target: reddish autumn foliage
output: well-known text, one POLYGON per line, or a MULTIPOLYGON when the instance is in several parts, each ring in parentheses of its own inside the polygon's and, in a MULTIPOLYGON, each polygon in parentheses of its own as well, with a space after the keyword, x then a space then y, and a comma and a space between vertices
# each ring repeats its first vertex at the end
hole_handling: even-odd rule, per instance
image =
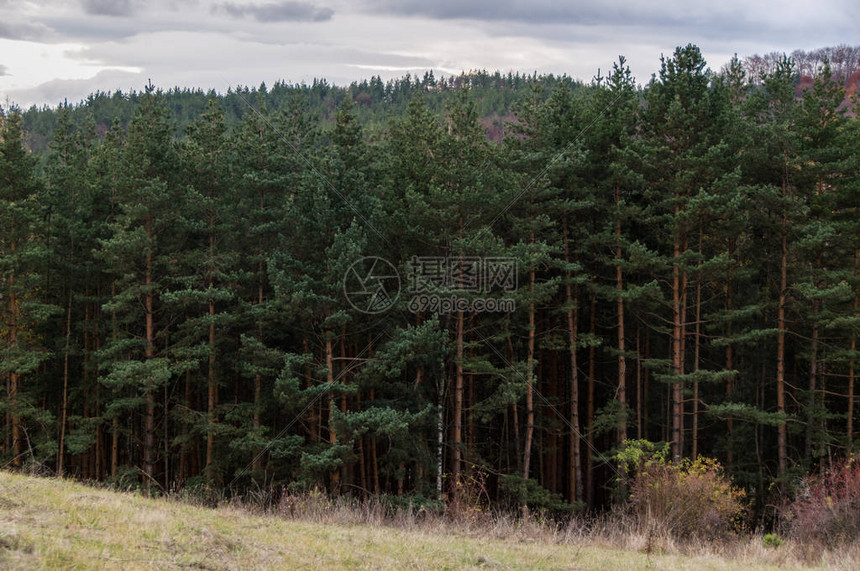
POLYGON ((788 505, 783 512, 783 517, 792 537, 809 543, 816 542, 830 546, 857 541, 860 537, 860 460, 854 457, 833 464, 824 474, 814 474, 804 479, 802 487, 795 500, 788 505))

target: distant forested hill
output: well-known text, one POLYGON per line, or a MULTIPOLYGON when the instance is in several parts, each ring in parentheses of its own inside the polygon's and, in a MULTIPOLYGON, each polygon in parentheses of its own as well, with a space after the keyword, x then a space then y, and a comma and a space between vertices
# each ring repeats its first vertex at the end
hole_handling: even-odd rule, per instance
MULTIPOLYGON (((345 98, 350 97, 357 105, 356 116, 371 137, 383 130, 388 120, 401 115, 415 92, 425 92, 428 107, 436 113, 442 113, 445 104, 460 87, 467 87, 471 91, 489 138, 497 141, 501 139, 504 123, 512 118, 511 111, 512 105, 540 85, 542 93, 549 93, 556 85, 565 85, 573 89, 588 85, 567 76, 535 75, 480 71, 436 78, 431 70, 420 77, 410 75, 384 82, 377 76, 346 86, 331 85, 324 79, 315 80, 310 84, 288 84, 278 81, 268 88, 264 83, 256 87, 238 86, 223 93, 194 89, 161 87, 177 133, 182 134, 186 126, 202 112, 209 98, 216 97, 224 111, 226 124, 230 127, 237 125, 253 106, 262 106, 271 111, 278 111, 288 107, 292 98, 301 95, 324 123, 331 124, 335 111, 345 98)), ((818 70, 825 61, 830 62, 834 79, 846 87, 846 103, 855 92, 860 81, 860 48, 842 45, 809 51, 797 50, 790 55, 796 64, 798 96, 811 85, 818 70)), ((84 115, 91 115, 100 134, 104 134, 116 119, 121 127, 127 127, 140 97, 140 92, 125 93, 118 91, 93 93, 84 101, 71 103, 74 120, 79 121, 84 115)), ((33 106, 24 112, 24 125, 28 147, 38 153, 45 151, 57 125, 57 112, 55 108, 33 106)), ((743 63, 749 82, 760 84, 762 75, 774 68, 783 54, 774 52, 763 55, 754 55, 744 58, 743 63)))
MULTIPOLYGON (((506 74, 481 71, 438 79, 430 71, 422 77, 408 75, 385 83, 378 77, 344 86, 331 86, 324 79, 297 85, 276 82, 270 88, 263 84, 257 87, 238 86, 220 94, 210 90, 161 87, 176 133, 181 136, 185 129, 204 109, 208 99, 215 97, 224 111, 225 123, 231 128, 239 124, 254 106, 274 113, 287 108, 300 96, 322 123, 330 125, 345 98, 351 98, 356 104, 355 115, 370 137, 378 135, 390 118, 402 115, 415 92, 424 92, 428 108, 439 114, 460 88, 468 88, 473 95, 479 114, 485 121, 489 136, 500 141, 502 124, 511 118, 512 105, 539 85, 546 94, 560 84, 575 90, 582 85, 567 76, 506 74)), ((121 127, 127 127, 139 102, 141 92, 96 92, 81 102, 71 104, 73 121, 78 122, 89 115, 95 123, 98 134, 103 135, 116 120, 121 127)), ((34 106, 23 113, 27 145, 35 152, 44 152, 57 126, 57 110, 49 107, 38 108, 34 106)))

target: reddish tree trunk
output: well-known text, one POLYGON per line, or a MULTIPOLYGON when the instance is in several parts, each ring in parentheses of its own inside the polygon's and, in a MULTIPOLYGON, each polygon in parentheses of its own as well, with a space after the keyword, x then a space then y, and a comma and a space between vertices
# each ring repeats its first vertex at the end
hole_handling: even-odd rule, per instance
MULTIPOLYGON (((535 346, 535 303, 531 300, 529 304, 528 327, 527 361, 526 414, 526 424, 525 439, 523 451, 523 470, 522 475, 524 479, 529 479, 531 453, 534 430, 534 368, 535 346)), ((530 270, 530 282, 529 287, 530 295, 534 296, 535 274, 534 266, 530 270)))
MULTIPOLYGON (((701 264, 701 259, 698 263, 699 272, 696 279, 696 297, 694 339, 694 359, 693 366, 694 372, 698 372, 700 365, 700 353, 701 307, 702 287, 701 264)), ((698 434, 699 412, 699 381, 694 379, 693 388, 692 453, 692 459, 698 458, 698 434)), ((698 246, 698 250, 701 256, 703 237, 703 231, 700 225, 698 246)))

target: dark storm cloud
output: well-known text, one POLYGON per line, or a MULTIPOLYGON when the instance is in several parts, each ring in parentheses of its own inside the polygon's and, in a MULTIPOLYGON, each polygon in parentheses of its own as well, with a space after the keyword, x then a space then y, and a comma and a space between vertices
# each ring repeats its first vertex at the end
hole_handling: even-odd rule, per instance
POLYGON ((216 5, 217 9, 223 11, 232 16, 238 18, 249 16, 262 23, 291 21, 298 22, 318 22, 330 20, 335 12, 328 8, 320 8, 308 2, 287 1, 270 3, 241 5, 232 2, 228 2, 216 5))
POLYGON ((86 13, 90 15, 99 15, 121 17, 130 16, 134 10, 134 2, 131 0, 82 0, 81 3, 86 13))

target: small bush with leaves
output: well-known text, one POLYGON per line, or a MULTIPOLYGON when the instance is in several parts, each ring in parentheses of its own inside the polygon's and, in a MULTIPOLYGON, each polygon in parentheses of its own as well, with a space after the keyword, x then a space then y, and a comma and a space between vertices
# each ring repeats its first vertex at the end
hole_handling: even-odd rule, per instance
POLYGON ((490 499, 486 483, 486 473, 479 468, 473 466, 471 470, 462 473, 452 482, 451 489, 446 506, 446 515, 453 521, 469 525, 489 522, 492 518, 490 511, 490 499))
POLYGON ((518 474, 501 475, 499 482, 500 496, 505 500, 503 504, 510 510, 526 505, 530 508, 538 510, 544 513, 559 515, 581 511, 585 508, 583 502, 566 502, 560 494, 551 492, 542 486, 534 479, 525 479, 518 474))
POLYGON ((717 460, 701 457, 695 460, 685 459, 679 462, 668 461, 663 453, 641 455, 630 489, 631 493, 630 503, 639 524, 652 532, 664 533, 672 537, 683 539, 695 537, 706 539, 722 538, 739 529, 745 509, 745 491, 733 486, 717 460))
POLYGON ((852 543, 860 539, 860 458, 852 457, 835 463, 822 474, 811 475, 805 478, 795 500, 784 509, 782 515, 791 537, 809 544, 820 543, 829 546, 852 543))

